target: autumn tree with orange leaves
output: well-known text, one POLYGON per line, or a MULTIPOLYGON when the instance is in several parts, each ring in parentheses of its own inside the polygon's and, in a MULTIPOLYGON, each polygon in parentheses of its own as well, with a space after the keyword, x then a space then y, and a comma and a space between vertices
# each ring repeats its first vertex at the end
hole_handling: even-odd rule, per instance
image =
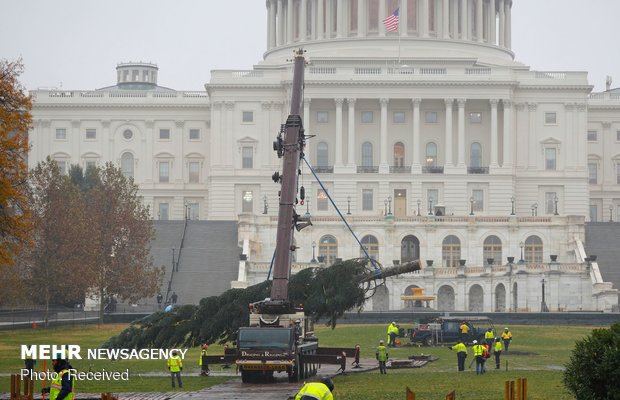
POLYGON ((0 274, 6 278, 0 282, 0 305, 6 304, 16 297, 11 293, 16 291, 17 280, 7 278, 18 276, 15 264, 16 258, 24 248, 30 244, 30 211, 28 205, 27 167, 26 160, 28 149, 28 130, 31 124, 31 117, 32 101, 19 81, 19 77, 23 70, 21 59, 14 61, 0 59, 0 274))

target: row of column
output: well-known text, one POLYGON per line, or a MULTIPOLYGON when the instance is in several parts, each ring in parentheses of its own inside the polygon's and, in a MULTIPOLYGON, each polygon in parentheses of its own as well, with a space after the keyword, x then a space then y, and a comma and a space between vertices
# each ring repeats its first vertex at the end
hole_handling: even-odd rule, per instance
MULTIPOLYGON (((427 38, 433 36, 448 39, 475 40, 497 45, 511 49, 511 14, 512 0, 401 0, 399 36, 408 36, 408 7, 416 7, 416 30, 419 37, 427 38), (484 40, 484 28, 488 35, 484 40), (433 23, 431 28, 431 16, 433 16, 433 23)), ((368 35, 369 0, 267 0, 267 43, 268 49, 288 44, 334 37, 339 38, 348 37, 354 34, 358 37, 364 37, 368 35), (349 18, 357 18, 357 28, 353 31, 349 18), (356 2, 357 14, 352 16, 353 2, 356 2)), ((379 0, 377 24, 379 36, 387 36, 383 19, 395 10, 388 10, 386 0, 379 0)))
MULTIPOLYGON (((445 159, 444 166, 450 167, 455 166, 464 168, 466 164, 465 153, 465 109, 466 99, 445 99, 445 159), (456 104, 457 110, 457 159, 455 164, 452 155, 454 125, 453 124, 453 108, 456 104)), ((512 104, 510 100, 502 99, 504 113, 503 118, 503 167, 513 166, 512 154, 513 130, 512 104)), ((420 137, 421 131, 421 114, 420 109, 421 99, 415 97, 412 101, 413 125, 412 129, 413 151, 412 165, 415 170, 421 167, 420 137)), ((389 168, 388 155, 388 136, 387 127, 389 98, 380 98, 380 168, 389 168)), ((490 167, 499 167, 498 106, 500 99, 490 99, 491 119, 491 138, 490 167)), ((344 98, 334 98, 336 108, 335 135, 336 148, 335 153, 335 166, 343 166, 343 106, 345 102, 344 98)), ((350 98, 346 100, 348 108, 348 129, 347 156, 348 166, 355 166, 356 133, 355 124, 355 98, 350 98)), ((310 132, 310 107, 311 99, 304 99, 305 129, 310 132)))

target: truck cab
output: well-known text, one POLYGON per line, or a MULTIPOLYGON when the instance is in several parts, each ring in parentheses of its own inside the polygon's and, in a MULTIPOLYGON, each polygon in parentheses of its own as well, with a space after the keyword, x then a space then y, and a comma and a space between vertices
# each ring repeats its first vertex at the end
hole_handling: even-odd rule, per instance
POLYGON ((430 346, 437 344, 450 343, 455 343, 461 338, 460 327, 463 322, 469 326, 469 332, 464 339, 465 343, 469 344, 474 340, 481 341, 484 337, 484 333, 490 328, 497 332, 491 320, 487 317, 439 317, 427 323, 420 324, 414 329, 408 331, 410 342, 430 346))

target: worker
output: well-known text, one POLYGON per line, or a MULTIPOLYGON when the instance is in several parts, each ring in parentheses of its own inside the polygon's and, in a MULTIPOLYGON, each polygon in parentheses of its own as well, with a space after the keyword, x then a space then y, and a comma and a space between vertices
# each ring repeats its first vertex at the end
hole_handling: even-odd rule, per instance
POLYGON ((334 390, 334 384, 331 378, 327 377, 322 377, 319 382, 313 382, 305 383, 301 390, 296 394, 295 400, 333 400, 334 398, 332 394, 334 390))
POLYGON ((202 345, 200 356, 199 365, 201 367, 201 371, 200 375, 203 376, 208 376, 210 372, 209 370, 207 358, 208 344, 207 345, 206 343, 202 345))
POLYGON ((386 362, 388 359, 389 355, 388 355, 386 347, 384 345, 384 341, 380 339, 376 352, 376 359, 378 360, 379 364, 379 369, 381 374, 386 374, 386 362))
POLYGON ((53 369, 56 374, 51 382, 51 386, 42 388, 41 393, 49 393, 49 400, 74 400, 74 378, 70 372, 73 368, 69 364, 66 359, 62 358, 64 356, 58 355, 52 362, 53 369))
POLYGON ((476 362, 476 373, 477 375, 485 373, 484 372, 484 351, 485 351, 484 347, 480 344, 479 345, 477 340, 475 340, 474 339, 472 348, 474 357, 476 362))
POLYGON ((181 372, 183 369, 182 361, 176 350, 172 350, 170 358, 167 361, 167 365, 169 370, 171 374, 171 380, 172 388, 175 388, 175 375, 178 382, 179 388, 182 388, 181 372))
POLYGON ((28 370, 28 375, 29 379, 33 379, 33 371, 36 364, 36 360, 30 355, 29 356, 28 354, 24 360, 25 365, 25 369, 28 370))
POLYGON ((463 320, 459 328, 460 330, 461 337, 461 341, 464 343, 466 343, 469 335, 470 326, 464 321, 463 320))
POLYGON ((507 326, 506 328, 505 326, 504 331, 501 335, 501 337, 503 341, 505 352, 508 353, 508 349, 510 344, 512 340, 512 334, 507 326))
POLYGON ((489 346, 485 341, 483 344, 482 342, 483 352, 483 356, 482 373, 486 373, 486 362, 490 357, 490 352, 491 346, 489 346))
POLYGON ((388 326, 387 333, 388 347, 395 347, 396 345, 396 338, 398 337, 399 333, 399 329, 397 325, 396 326, 396 322, 392 321, 390 325, 388 326))
POLYGON ((493 346, 495 335, 492 329, 493 328, 488 328, 484 336, 486 344, 491 348, 493 346))
POLYGON ((493 349, 494 349, 494 353, 495 359, 496 369, 500 369, 500 358, 503 348, 502 342, 499 337, 496 337, 493 349))
POLYGON ((467 357, 467 349, 464 343, 463 342, 460 338, 455 346, 448 347, 457 353, 457 361, 458 371, 461 372, 465 370, 465 361, 467 357))

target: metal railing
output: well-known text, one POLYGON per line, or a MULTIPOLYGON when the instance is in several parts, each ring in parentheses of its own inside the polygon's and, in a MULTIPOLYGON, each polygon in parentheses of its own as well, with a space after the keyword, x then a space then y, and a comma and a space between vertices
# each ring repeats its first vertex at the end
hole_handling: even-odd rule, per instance
POLYGON ((469 167, 467 168, 468 174, 489 174, 489 167, 469 167))
POLYGON ((425 173, 439 174, 443 174, 444 172, 444 167, 442 166, 423 166, 422 168, 422 172, 425 173))
POLYGON ((357 169, 357 173, 378 173, 379 171, 379 167, 377 166, 358 166, 357 169))

